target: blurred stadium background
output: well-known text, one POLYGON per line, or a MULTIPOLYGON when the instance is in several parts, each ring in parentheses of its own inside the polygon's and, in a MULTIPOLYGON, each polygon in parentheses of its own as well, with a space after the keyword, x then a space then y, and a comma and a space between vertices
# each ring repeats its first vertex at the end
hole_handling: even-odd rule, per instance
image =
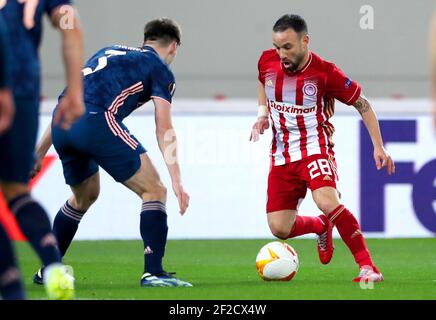
MULTIPOLYGON (((212 1, 190 0, 179 1, 117 0, 94 1, 76 0, 85 32, 85 46, 87 58, 103 46, 118 43, 135 46, 142 43, 142 30, 145 22, 157 16, 167 16, 173 18, 182 26, 183 42, 173 67, 178 84, 176 98, 212 98, 220 94, 230 98, 253 98, 256 94, 257 61, 262 51, 271 47, 271 28, 278 17, 287 12, 298 13, 306 19, 309 29, 312 50, 325 58, 333 61, 360 83, 370 98, 399 96, 406 97, 427 97, 429 93, 429 80, 428 31, 434 4, 433 0, 421 0, 416 2, 388 0, 383 1, 369 0, 362 1, 332 0, 327 2, 318 0, 298 1, 273 0, 269 1, 232 0, 212 1), (374 30, 362 30, 359 23, 362 16, 359 9, 367 4, 374 9, 374 30)), ((47 97, 55 97, 63 87, 64 78, 57 34, 47 25, 41 53, 43 63, 44 93, 47 97)))
MULTIPOLYGON (((174 18, 183 28, 182 46, 172 67, 177 83, 174 105, 174 122, 179 138, 182 173, 185 186, 191 197, 191 204, 185 217, 179 217, 176 198, 169 192, 168 200, 169 224, 169 239, 272 239, 265 218, 266 186, 270 132, 261 138, 261 142, 253 145, 248 142, 249 132, 256 117, 257 61, 262 51, 271 47, 271 31, 273 23, 284 13, 299 13, 308 23, 311 49, 325 59, 335 62, 347 75, 359 82, 379 116, 387 148, 397 163, 397 173, 393 178, 375 170, 368 134, 361 124, 359 115, 355 110, 338 103, 333 120, 342 200, 359 218, 366 236, 372 239, 369 246, 377 260, 391 277, 403 277, 406 292, 399 287, 386 287, 386 291, 372 296, 347 292, 338 296, 326 294, 333 291, 333 277, 321 286, 307 287, 298 298, 436 298, 434 266, 436 262, 435 242, 436 224, 436 137, 431 118, 429 39, 429 25, 436 4, 433 0, 407 1, 384 0, 278 1, 223 0, 219 1, 186 0, 182 1, 114 0, 94 1, 76 0, 84 30, 86 59, 103 46, 114 44, 137 46, 142 44, 142 30, 146 21, 158 16, 174 18), (407 244, 412 261, 421 261, 413 252, 425 252, 424 265, 414 271, 427 270, 418 280, 419 289, 406 285, 416 282, 412 271, 399 274, 407 255, 389 256, 391 249, 407 244), (373 8, 374 29, 362 29, 360 23, 366 6, 373 8), (409 242, 386 242, 379 247, 379 238, 412 238, 429 238, 413 245, 409 242), (394 263, 399 269, 388 269, 394 263)), ((101 196, 82 221, 76 240, 139 240, 139 199, 102 172, 101 196)), ((50 121, 50 114, 65 83, 59 37, 46 23, 41 53, 43 81, 43 103, 41 111, 41 133, 50 121)), ((71 192, 64 183, 60 163, 51 149, 52 160, 33 187, 34 196, 40 199, 53 217, 71 192)), ((149 103, 125 121, 131 132, 144 144, 167 186, 171 184, 155 140, 153 110, 149 103)), ((202 264, 201 250, 197 248, 191 252, 196 258, 176 260, 170 256, 195 246, 191 242, 169 242, 168 258, 172 266, 195 279, 202 264)), ((237 247, 243 257, 232 265, 240 271, 236 277, 243 277, 246 270, 251 275, 243 281, 255 280, 254 258, 263 241, 258 240, 250 245, 239 242, 224 244, 230 251, 237 247), (251 251, 242 250, 246 245, 251 251)), ((293 281, 307 281, 316 276, 319 267, 316 260, 315 244, 292 240, 303 261, 300 278, 293 281)), ((200 274, 200 279, 218 283, 225 294, 221 295, 199 290, 185 296, 179 290, 167 295, 154 294, 151 298, 256 298, 254 294, 239 295, 224 290, 226 278, 212 279, 200 274)), ((345 253, 343 258, 337 257, 334 276, 349 272, 349 281, 355 272, 351 255, 345 253), (341 265, 340 259, 348 259, 341 265)), ((108 290, 88 285, 85 297, 108 298, 142 298, 141 293, 106 296, 108 290)), ((81 279, 102 273, 79 265, 79 248, 90 245, 80 241, 72 250, 69 261, 85 274, 81 279)), ((310 215, 320 214, 308 195, 300 211, 310 215)), ((135 269, 139 274, 142 262, 140 242, 135 242, 135 269)), ((288 290, 274 288, 280 292, 268 298, 291 298, 288 290)), ((32 273, 37 265, 34 260, 25 261, 25 272, 32 273)), ((88 252, 83 259, 97 266, 101 261, 88 252)), ((213 274, 224 271, 231 275, 231 266, 220 266, 213 274)), ((107 259, 111 252, 101 251, 98 241, 94 249, 107 259)), ((211 244, 212 252, 221 246, 217 242, 204 242, 211 244)), ((33 297, 41 296, 39 289, 31 289, 33 297)), ((342 244, 339 238, 336 242, 340 253, 342 244)), ((102 283, 118 280, 101 278, 102 283)), ((206 258, 210 250, 203 248, 206 258)), ((10 224, 10 231, 17 232, 10 224)))

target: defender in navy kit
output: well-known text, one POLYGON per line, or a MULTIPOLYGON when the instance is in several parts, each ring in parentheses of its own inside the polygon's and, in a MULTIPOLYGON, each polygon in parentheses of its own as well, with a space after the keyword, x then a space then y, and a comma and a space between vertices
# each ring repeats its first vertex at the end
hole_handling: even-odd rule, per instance
MULTIPOLYGON (((45 285, 49 298, 58 299, 71 299, 74 295, 74 279, 61 263, 61 257, 46 213, 39 203, 31 197, 29 184, 31 168, 34 164, 34 154, 36 138, 38 128, 40 88, 40 65, 38 53, 42 32, 42 21, 44 14, 48 15, 54 27, 58 29, 62 35, 63 49, 67 79, 67 83, 69 88, 59 106, 59 117, 63 119, 61 124, 65 129, 84 113, 81 67, 83 63, 82 35, 71 0, 10 0, 0 3, 0 13, 4 20, 7 32, 7 40, 5 46, 10 52, 8 66, 10 78, 8 86, 11 90, 15 106, 15 117, 10 128, 0 138, 0 185, 2 193, 8 204, 10 211, 14 214, 20 228, 42 261, 46 266, 45 285), (63 27, 62 18, 67 14, 70 24, 63 27)), ((0 275, 0 279, 7 279, 6 284, 15 278, 17 273, 6 271, 0 275)), ((24 298, 24 294, 5 294, 6 298, 19 299, 24 298)), ((6 282, 2 280, 0 285, 6 282)))
MULTIPOLYGON (((182 186, 177 156, 175 135, 171 120, 171 105, 175 87, 174 75, 169 67, 175 56, 180 42, 181 33, 178 25, 170 19, 163 18, 153 20, 146 24, 144 32, 144 45, 139 48, 120 46, 112 46, 101 49, 87 62, 83 70, 84 78, 84 96, 86 108, 86 114, 68 130, 53 126, 47 130, 37 150, 40 161, 47 152, 52 142, 61 159, 66 183, 71 187, 73 195, 58 212, 54 222, 54 231, 58 241, 61 254, 65 254, 77 230, 80 220, 99 195, 99 167, 103 168, 118 182, 122 183, 138 195, 142 201, 140 228, 144 246, 144 271, 141 281, 141 286, 192 286, 190 283, 183 281, 164 271, 162 264, 168 232, 166 208, 166 189, 161 182, 158 174, 144 148, 122 122, 129 114, 147 101, 152 100, 155 107, 156 133, 160 149, 165 159, 172 181, 172 187, 178 199, 181 214, 185 213, 189 203, 189 197, 182 186), (169 154, 164 151, 170 147, 175 151, 169 154), (171 133, 171 139, 164 138, 167 133, 171 133)), ((36 283, 41 281, 39 270, 34 279, 36 283)), ((56 107, 54 115, 58 112, 56 107)))

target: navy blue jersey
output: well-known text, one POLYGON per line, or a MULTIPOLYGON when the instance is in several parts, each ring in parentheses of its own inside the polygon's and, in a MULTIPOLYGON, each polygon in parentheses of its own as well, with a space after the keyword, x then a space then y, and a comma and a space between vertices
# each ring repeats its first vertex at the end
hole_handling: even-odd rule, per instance
POLYGON ((152 47, 146 46, 142 48, 138 48, 115 45, 101 49, 92 57, 88 60, 83 70, 84 78, 84 99, 88 110, 97 108, 106 110, 111 112, 122 119, 140 106, 154 97, 163 99, 171 103, 175 88, 175 79, 173 74, 169 67, 160 57, 152 47))
POLYGON ((0 13, 0 88, 10 87, 9 61, 10 59, 9 53, 9 49, 7 46, 7 29, 2 15, 0 13))
POLYGON ((54 9, 58 6, 71 3, 71 0, 40 0, 36 9, 34 20, 35 24, 32 29, 27 30, 23 24, 23 11, 24 5, 15 0, 8 0, 6 4, 1 10, 7 26, 9 38, 8 41, 11 53, 11 59, 10 63, 11 71, 11 86, 14 96, 24 98, 39 98, 40 92, 40 66, 38 53, 42 32, 42 20, 44 13, 51 15, 54 9))

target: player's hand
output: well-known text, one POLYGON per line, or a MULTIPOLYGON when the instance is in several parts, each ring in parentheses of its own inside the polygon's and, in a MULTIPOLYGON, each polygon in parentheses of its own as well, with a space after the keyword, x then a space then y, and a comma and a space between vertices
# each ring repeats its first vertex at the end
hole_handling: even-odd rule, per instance
POLYGON ((12 124, 15 112, 13 99, 10 90, 6 89, 2 89, 1 91, 0 89, 0 135, 2 134, 9 129, 12 124))
POLYGON ((35 12, 36 12, 39 0, 18 0, 19 3, 24 3, 23 19, 23 23, 25 27, 29 30, 33 28, 35 24, 35 12))
POLYGON ((176 182, 172 184, 173 189, 178 200, 180 211, 179 211, 181 215, 184 215, 189 205, 189 201, 190 197, 189 196, 185 191, 181 183, 177 182, 176 182))
POLYGON ((55 114, 53 121, 54 125, 59 126, 67 131, 76 120, 77 120, 84 114, 85 110, 83 99, 81 95, 79 96, 67 93, 60 101, 55 114))
POLYGON ((378 170, 380 170, 384 167, 387 167, 388 175, 394 174, 395 172, 395 166, 394 162, 389 154, 384 148, 383 146, 379 147, 374 148, 374 157, 376 166, 378 170))
POLYGON ((268 117, 266 117, 260 116, 262 117, 259 117, 255 124, 253 126, 250 137, 249 141, 251 141, 255 142, 259 140, 259 134, 263 134, 265 130, 267 130, 269 127, 269 122, 268 117))

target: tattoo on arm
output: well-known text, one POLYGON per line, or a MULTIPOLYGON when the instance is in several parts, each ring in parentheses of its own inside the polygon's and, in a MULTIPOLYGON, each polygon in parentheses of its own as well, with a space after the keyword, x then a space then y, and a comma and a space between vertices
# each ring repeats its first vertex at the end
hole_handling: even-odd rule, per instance
POLYGON ((364 97, 361 95, 356 101, 353 105, 360 114, 362 115, 368 111, 371 107, 368 100, 364 97))

